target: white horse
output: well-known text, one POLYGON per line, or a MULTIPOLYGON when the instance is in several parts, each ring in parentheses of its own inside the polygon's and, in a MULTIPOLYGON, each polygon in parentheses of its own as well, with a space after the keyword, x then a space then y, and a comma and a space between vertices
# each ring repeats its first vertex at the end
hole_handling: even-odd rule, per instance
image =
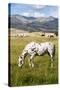
POLYGON ((55 46, 52 42, 48 42, 40 43, 41 44, 34 42, 30 42, 30 43, 26 45, 26 46, 22 52, 21 56, 19 56, 18 62, 18 66, 21 67, 23 66, 25 58, 27 55, 30 55, 29 64, 30 67, 34 67, 33 60, 31 60, 35 57, 33 56, 39 55, 37 56, 45 55, 43 54, 48 53, 51 59, 51 68, 53 68, 53 58, 55 51, 55 46))

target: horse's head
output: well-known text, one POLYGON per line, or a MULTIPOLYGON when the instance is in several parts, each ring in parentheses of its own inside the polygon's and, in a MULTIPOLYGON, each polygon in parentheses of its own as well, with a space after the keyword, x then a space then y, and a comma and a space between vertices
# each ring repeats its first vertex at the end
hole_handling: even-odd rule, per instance
POLYGON ((18 61, 18 66, 21 67, 22 67, 22 66, 24 62, 24 60, 22 56, 19 56, 18 61))

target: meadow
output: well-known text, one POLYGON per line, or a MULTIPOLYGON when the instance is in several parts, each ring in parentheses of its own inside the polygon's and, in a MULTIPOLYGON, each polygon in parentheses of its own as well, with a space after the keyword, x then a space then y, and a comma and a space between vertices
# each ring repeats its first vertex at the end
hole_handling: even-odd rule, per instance
POLYGON ((9 86, 26 86, 37 85, 41 85, 54 84, 58 84, 58 37, 53 37, 52 41, 55 45, 55 51, 54 62, 54 66, 52 70, 50 66, 51 62, 50 61, 50 56, 49 58, 48 54, 43 55, 45 56, 36 56, 34 59, 34 66, 35 64, 34 68, 30 69, 29 66, 28 61, 27 59, 29 58, 28 55, 25 59, 25 63, 22 68, 22 69, 18 67, 18 58, 20 54, 21 54, 23 49, 24 49, 25 45, 27 45, 29 42, 34 41, 41 43, 42 42, 50 41, 50 38, 48 37, 36 35, 35 36, 23 37, 17 37, 19 36, 15 37, 10 37, 10 50, 9 54, 10 58, 8 62, 10 67, 9 68, 9 79, 8 83, 9 81, 9 86))

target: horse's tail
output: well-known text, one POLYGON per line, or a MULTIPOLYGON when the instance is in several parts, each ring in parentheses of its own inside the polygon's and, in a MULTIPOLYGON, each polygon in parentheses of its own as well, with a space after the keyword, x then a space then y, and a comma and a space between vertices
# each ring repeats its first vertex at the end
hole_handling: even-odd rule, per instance
POLYGON ((55 46, 54 44, 53 52, 53 56, 55 56, 55 46))

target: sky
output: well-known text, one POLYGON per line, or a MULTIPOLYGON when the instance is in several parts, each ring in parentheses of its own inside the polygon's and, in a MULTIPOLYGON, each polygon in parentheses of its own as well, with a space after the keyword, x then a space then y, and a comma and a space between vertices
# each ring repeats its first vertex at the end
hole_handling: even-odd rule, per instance
POLYGON ((10 3, 8 7, 9 9, 7 10, 10 10, 10 15, 15 15, 16 14, 25 16, 30 17, 48 17, 49 16, 58 17, 58 6, 55 6, 43 5, 29 4, 22 4, 10 3))

